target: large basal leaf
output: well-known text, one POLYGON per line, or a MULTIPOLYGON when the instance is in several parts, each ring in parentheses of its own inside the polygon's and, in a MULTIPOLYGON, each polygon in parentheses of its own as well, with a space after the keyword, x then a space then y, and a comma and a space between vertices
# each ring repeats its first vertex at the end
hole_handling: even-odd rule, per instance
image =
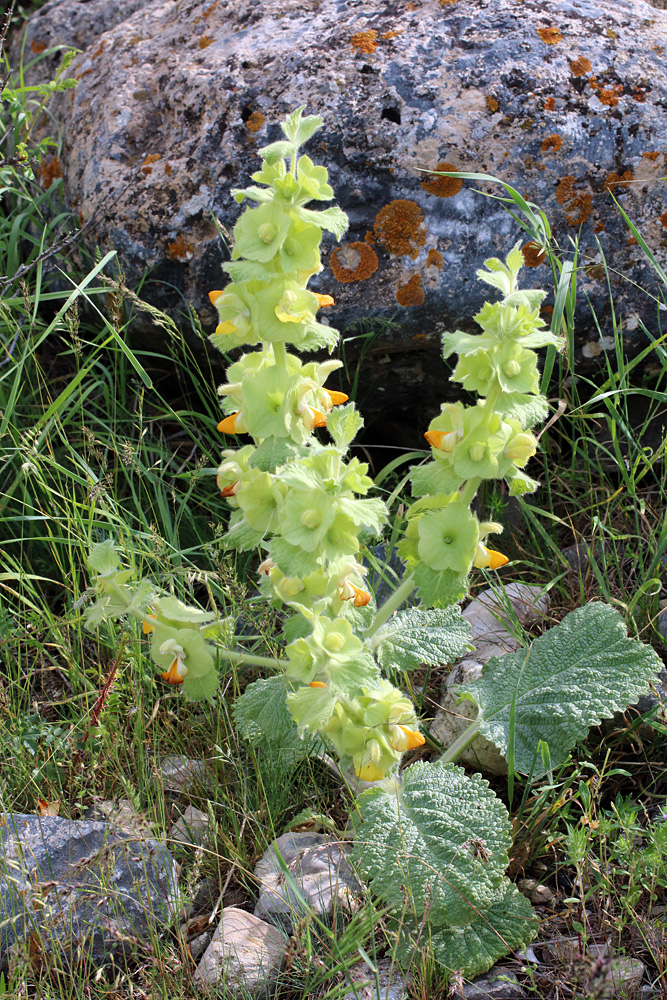
POLYGON ((503 879, 495 899, 477 915, 471 923, 463 927, 430 927, 427 931, 407 926, 404 921, 400 930, 398 958, 401 964, 409 965, 416 955, 421 954, 427 942, 435 959, 451 972, 459 972, 469 979, 488 970, 499 959, 511 952, 524 947, 537 933, 539 922, 530 903, 507 878, 503 879))
POLYGON ((470 923, 495 900, 508 864, 507 852, 511 841, 510 825, 506 808, 479 775, 467 776, 464 770, 452 764, 418 762, 404 771, 402 785, 393 795, 376 788, 360 795, 355 815, 355 858, 372 891, 399 913, 407 907, 418 927, 426 911, 430 923, 436 925, 464 926, 470 923))
POLYGON ((548 742, 552 768, 563 764, 575 743, 585 737, 590 727, 635 702, 662 668, 662 661, 652 649, 638 640, 628 638, 626 626, 620 614, 609 605, 594 602, 572 612, 558 625, 534 641, 531 646, 489 661, 485 666, 481 677, 461 692, 479 705, 479 732, 496 744, 507 758, 510 754, 510 718, 514 704, 513 744, 515 769, 527 774, 536 765, 535 775, 543 773, 540 759, 536 759, 536 749, 539 739, 548 742))
POLYGON ((470 649, 471 630, 468 621, 462 617, 458 604, 444 609, 425 610, 412 608, 395 615, 379 629, 368 643, 381 667, 387 669, 411 670, 422 664, 435 665, 451 663, 470 649))
POLYGON ((287 708, 286 697, 289 689, 283 675, 255 681, 249 685, 234 705, 234 719, 240 735, 254 745, 265 747, 269 753, 279 755, 284 763, 296 763, 308 756, 320 756, 327 751, 321 739, 307 734, 303 739, 299 736, 296 725, 287 708))
POLYGON ((414 569, 414 580, 419 592, 420 602, 427 607, 445 608, 463 599, 467 594, 469 582, 468 574, 458 574, 448 569, 440 571, 435 570, 420 561, 414 569))

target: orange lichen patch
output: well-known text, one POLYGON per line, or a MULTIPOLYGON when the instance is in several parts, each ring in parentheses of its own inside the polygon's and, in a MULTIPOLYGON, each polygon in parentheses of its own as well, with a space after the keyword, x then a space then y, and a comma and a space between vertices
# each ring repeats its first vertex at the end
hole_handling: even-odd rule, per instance
POLYGON ((537 267, 541 265, 545 259, 545 253, 542 247, 538 244, 532 241, 525 244, 521 249, 525 265, 528 267, 537 267))
POLYGON ((585 56, 581 56, 570 62, 570 68, 573 76, 577 77, 581 77, 590 72, 592 67, 589 59, 585 56))
POLYGON ((153 169, 151 165, 160 159, 160 154, 150 154, 145 157, 141 169, 143 173, 147 175, 152 173, 153 169))
POLYGON ((553 45, 558 43, 562 40, 563 36, 559 29, 552 26, 553 27, 540 28, 536 29, 539 36, 544 43, 548 45, 553 45))
POLYGON ((546 316, 553 316, 553 305, 543 305, 540 310, 540 313, 546 316))
POLYGON ((261 111, 254 111, 245 122, 246 129, 253 134, 259 131, 263 126, 265 121, 265 117, 261 111))
POLYGON ((424 218, 421 208, 413 201, 402 199, 392 201, 381 209, 375 218, 374 231, 379 242, 392 254, 409 256, 414 259, 418 256, 419 248, 425 244, 427 235, 424 225, 424 218))
POLYGON ((218 0, 214 0, 214 1, 204 12, 203 10, 202 17, 207 20, 211 15, 218 4, 218 0))
POLYGON ((426 267, 435 267, 442 270, 443 260, 442 254, 437 249, 432 248, 428 251, 426 263, 426 267))
POLYGON ((487 109, 492 112, 496 112, 499 108, 499 104, 496 98, 491 95, 487 95, 485 99, 486 103, 487 109))
POLYGON ((173 169, 170 163, 166 162, 164 168, 164 173, 168 176, 172 175, 171 174, 173 169))
POLYGON ((34 54, 39 54, 43 52, 47 49, 47 44, 43 42, 39 42, 34 39, 31 44, 31 49, 34 54))
POLYGON ((97 58, 101 55, 106 44, 106 40, 102 40, 97 47, 92 53, 91 58, 97 58))
POLYGON ((658 151, 648 151, 641 154, 643 158, 653 161, 657 160, 660 154, 658 151))
POLYGON ((592 194, 580 192, 575 189, 573 175, 568 175, 561 180, 556 190, 556 196, 557 202, 565 207, 567 222, 572 226, 579 226, 588 219, 592 211, 592 194))
POLYGON ((641 103, 645 102, 647 93, 649 92, 649 87, 637 86, 632 88, 632 96, 635 101, 641 103))
MULTIPOLYGON (((461 178, 443 176, 429 175, 421 181, 422 188, 429 193, 439 197, 447 198, 455 196, 461 190, 463 182, 461 178)), ((436 171, 448 171, 455 172, 457 169, 455 165, 445 162, 437 164, 436 171)))
POLYGON ((186 261, 192 258, 194 251, 193 245, 186 240, 179 236, 172 243, 168 244, 167 251, 169 258, 175 261, 186 261))
POLYGON ((357 49, 359 53, 370 54, 374 53, 377 47, 378 32, 373 29, 358 32, 351 36, 350 41, 353 47, 357 49))
POLYGON ((407 307, 417 305, 421 305, 425 299, 425 295, 424 291, 421 287, 421 275, 417 274, 413 274, 409 279, 407 283, 399 286, 396 292, 396 299, 400 305, 407 307))
POLYGON ((212 36, 204 35, 199 40, 199 48, 204 49, 208 47, 212 44, 214 40, 212 36))
POLYGON ((634 237, 630 236, 626 238, 626 244, 629 246, 637 245, 638 244, 638 240, 634 237))
POLYGON ((367 231, 364 237, 364 241, 368 244, 375 244, 375 234, 371 231, 367 231))
POLYGON ((667 212, 664 212, 659 218, 659 220, 663 226, 667 228, 667 212))
POLYGON ((393 29, 395 30, 388 31, 382 34, 382 40, 390 40, 404 32, 404 29, 393 29))
POLYGON ((348 283, 366 280, 377 270, 378 260, 375 251, 365 242, 356 241, 333 250, 330 259, 331 268, 336 279, 342 283, 348 283))
POLYGON ((617 106, 619 102, 619 97, 622 93, 623 89, 623 84, 612 84, 606 87, 594 77, 589 80, 589 84, 596 94, 600 102, 604 105, 611 107, 617 106))
POLYGON ((627 170, 620 174, 612 171, 605 180, 604 189, 610 191, 622 186, 625 190, 629 190, 630 182, 633 178, 633 173, 631 170, 627 170))
POLYGON ((544 106, 545 110, 549 111, 554 110, 556 103, 554 96, 550 96, 545 99, 544 106))
POLYGON ((552 149, 557 152, 562 147, 562 137, 556 134, 552 134, 544 139, 541 144, 541 148, 544 153, 552 149))
POLYGON ((62 173, 60 163, 58 157, 53 157, 48 161, 40 165, 38 169, 38 174, 45 189, 49 189, 55 180, 62 177, 62 173))
POLYGON ((605 231, 605 223, 601 220, 597 220, 593 227, 593 233, 597 233, 605 231))
POLYGON ((458 0, 439 0, 439 3, 441 7, 449 6, 453 6, 454 4, 458 2, 458 0))
POLYGON ((426 342, 429 338, 428 339, 428 334, 424 333, 418 333, 413 336, 413 341, 416 343, 422 343, 426 342))

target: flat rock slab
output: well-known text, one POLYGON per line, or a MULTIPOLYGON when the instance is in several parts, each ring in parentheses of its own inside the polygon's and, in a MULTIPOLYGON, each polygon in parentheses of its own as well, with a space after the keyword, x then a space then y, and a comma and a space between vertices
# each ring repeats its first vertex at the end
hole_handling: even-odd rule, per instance
POLYGON ((310 909, 322 918, 330 918, 337 907, 349 911, 356 909, 356 899, 361 889, 348 862, 344 845, 322 834, 290 832, 277 839, 262 856, 255 869, 260 888, 259 899, 254 911, 255 915, 288 930, 310 909), (278 852, 286 866, 290 877, 288 878, 278 860, 278 852))
POLYGON ((463 984, 455 995, 463 1000, 518 1000, 527 996, 512 970, 499 965, 469 982, 463 984))
POLYGON ((2 918, 0 922, 0 965, 6 963, 10 947, 31 940, 46 954, 62 955, 68 963, 83 962, 95 969, 110 961, 121 963, 165 929, 177 905, 176 865, 169 851, 157 841, 128 835, 103 822, 7 813, 1 817, 0 840, 0 892, 2 899, 2 918))
MULTIPOLYGON (((368 352, 358 400, 364 410, 384 408, 385 420, 436 408, 449 387, 440 355, 440 334, 456 327, 476 329, 470 320, 490 291, 474 277, 486 257, 504 255, 515 241, 527 239, 500 204, 474 189, 505 195, 501 187, 425 175, 422 171, 442 168, 495 174, 545 210, 564 258, 571 258, 570 237, 579 238, 575 353, 578 371, 604 370, 604 353, 614 349, 603 253, 609 266, 615 313, 627 349, 634 352, 647 343, 641 323, 660 336, 655 300, 659 283, 611 197, 620 202, 664 267, 667 262, 667 189, 665 184, 667 113, 667 13, 639 0, 451 0, 390 3, 381 0, 142 0, 53 0, 34 14, 11 52, 16 67, 22 42, 27 53, 42 53, 51 46, 73 45, 81 50, 68 69, 79 85, 49 102, 48 130, 62 130, 62 154, 43 168, 44 183, 62 175, 67 198, 97 246, 116 249, 130 288, 145 278, 141 295, 175 315, 188 303, 209 333, 217 320, 206 293, 221 286, 224 251, 214 219, 231 231, 240 211, 229 190, 246 185, 259 164, 256 150, 282 136, 277 123, 298 105, 325 118, 325 126, 306 150, 315 161, 327 163, 337 201, 350 217, 350 227, 338 248, 327 236, 324 272, 312 285, 336 299, 326 319, 358 340, 347 344, 348 361, 368 352)), ((524 284, 550 285, 549 266, 528 250, 524 284)), ((27 79, 50 80, 61 55, 39 59, 27 79)))
MULTIPOLYGON (((461 660, 449 673, 441 690, 439 707, 430 730, 447 747, 451 746, 477 715, 477 706, 469 700, 458 703, 458 689, 477 680, 489 659, 516 650, 520 644, 512 629, 515 620, 522 626, 542 617, 547 610, 548 602, 541 587, 518 583, 510 583, 504 587, 488 588, 468 604, 462 613, 471 625, 471 640, 476 650, 461 660)), ((480 735, 460 756, 460 762, 485 772, 503 775, 507 773, 507 761, 493 743, 480 735)))
POLYGON ((201 986, 217 988, 224 991, 223 996, 245 998, 249 995, 257 998, 269 996, 275 979, 282 967, 288 942, 286 936, 274 926, 243 910, 233 907, 226 907, 222 913, 222 918, 200 962, 194 977, 195 983, 201 986))

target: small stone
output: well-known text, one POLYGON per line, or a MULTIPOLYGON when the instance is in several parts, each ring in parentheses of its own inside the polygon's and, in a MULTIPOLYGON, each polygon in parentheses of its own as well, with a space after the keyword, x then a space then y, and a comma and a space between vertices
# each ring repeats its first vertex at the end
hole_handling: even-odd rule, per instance
POLYGON ((528 878, 518 880, 517 887, 521 893, 527 897, 537 888, 538 884, 537 879, 528 878))
POLYGON ((283 965, 288 940, 276 927, 243 910, 233 907, 226 907, 222 912, 222 918, 199 964, 194 976, 194 982, 199 985, 223 988, 225 997, 244 999, 250 994, 254 998, 268 997, 272 991, 273 984, 283 965))
POLYGON ((201 759, 194 759, 179 755, 167 755, 160 760, 158 767, 159 776, 164 791, 175 793, 201 793, 208 790, 212 782, 211 768, 208 761, 201 759))
POLYGON ((128 798, 118 800, 104 800, 96 802, 85 812, 84 819, 89 820, 102 820, 121 831, 145 838, 152 835, 152 827, 150 821, 135 810, 134 806, 128 798))
POLYGON ((207 841, 210 830, 210 820, 208 814, 190 805, 185 810, 183 814, 173 825, 171 833, 172 839, 180 843, 199 845, 207 841))
POLYGON ((516 976, 510 968, 498 964, 484 974, 477 977, 470 982, 464 984, 459 990, 459 996, 468 1000, 517 1000, 526 996, 525 992, 518 981, 516 976))
POLYGON ((204 933, 197 936, 188 942, 188 948, 191 956, 194 962, 198 961, 210 944, 212 936, 211 933, 204 933))
POLYGON ((0 819, 0 889, 3 923, 0 939, 0 965, 5 964, 10 946, 35 938, 42 952, 59 956, 68 964, 81 963, 94 970, 110 962, 123 963, 170 922, 178 906, 175 862, 166 847, 156 841, 125 834, 105 822, 6 813, 0 819))
POLYGON ((348 911, 355 910, 360 887, 346 858, 346 848, 339 842, 320 834, 290 832, 278 838, 264 854, 254 870, 260 886, 260 895, 254 911, 255 915, 289 931, 295 921, 310 910, 322 918, 330 918, 335 908, 341 907, 348 911), (287 867, 297 891, 290 885, 278 860, 277 853, 281 855, 287 867))
POLYGON ((374 970, 365 962, 360 963, 349 970, 349 979, 354 985, 354 990, 344 995, 343 1000, 403 1000, 407 995, 407 989, 405 980, 396 965, 388 958, 381 958, 376 962, 377 978, 374 970))
POLYGON ((610 970, 609 974, 617 991, 619 991, 622 997, 639 988, 646 973, 646 967, 643 962, 635 959, 623 957, 616 957, 611 960, 610 970))
POLYGON ((663 638, 667 639, 667 607, 659 613, 656 622, 656 626, 658 631, 663 638))
POLYGON ((528 897, 533 905, 545 905, 549 903, 553 900, 555 895, 554 891, 547 886, 543 885, 539 885, 532 890, 528 897))

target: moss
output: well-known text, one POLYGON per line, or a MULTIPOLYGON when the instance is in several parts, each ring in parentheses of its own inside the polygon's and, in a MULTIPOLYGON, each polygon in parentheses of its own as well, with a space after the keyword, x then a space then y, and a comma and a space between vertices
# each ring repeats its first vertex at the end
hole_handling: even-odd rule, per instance
POLYGON ((417 305, 421 305, 425 299, 425 295, 424 291, 421 287, 421 275, 417 274, 413 274, 409 279, 407 283, 399 286, 396 292, 396 299, 400 305, 407 307, 417 305))
POLYGON ((351 36, 350 41, 353 47, 357 49, 360 53, 369 54, 373 54, 377 47, 378 32, 370 28, 369 30, 358 32, 351 36))
POLYGON ((532 241, 522 246, 521 250, 524 260, 524 264, 528 267, 538 267, 545 261, 545 253, 540 245, 532 241))
MULTIPOLYGON (((463 182, 461 178, 448 177, 442 176, 428 175, 421 183, 422 188, 429 193, 439 197, 447 198, 455 196, 461 189, 463 182)), ((457 167, 450 163, 442 162, 435 167, 436 171, 456 171, 457 167)))
POLYGON ((426 263, 426 267, 435 267, 441 271, 443 264, 443 258, 441 253, 436 249, 432 248, 428 250, 426 263))
POLYGON ((574 77, 582 77, 591 71, 592 66, 590 61, 586 56, 581 56, 570 62, 570 69, 574 77))
POLYGON ((246 129, 251 133, 257 133, 263 126, 265 121, 265 117, 261 111, 254 111, 248 118, 245 123, 246 129))
POLYGON ((558 151, 562 145, 562 137, 556 134, 552 134, 544 139, 541 144, 542 153, 551 150, 558 151))
POLYGON ((420 207, 413 201, 398 198, 382 208, 376 217, 374 225, 374 231, 377 239, 389 253, 396 255, 407 255, 415 260, 419 251, 419 247, 425 245, 427 233, 424 227, 424 218, 420 207))
POLYGON ((366 280, 378 269, 378 259, 376 253, 367 243, 358 241, 334 249, 331 254, 330 265, 335 278, 342 283, 349 283, 366 280))
POLYGON ((563 36, 558 28, 552 26, 550 27, 540 28, 536 29, 539 36, 544 43, 548 45, 553 45, 562 41, 563 36))

